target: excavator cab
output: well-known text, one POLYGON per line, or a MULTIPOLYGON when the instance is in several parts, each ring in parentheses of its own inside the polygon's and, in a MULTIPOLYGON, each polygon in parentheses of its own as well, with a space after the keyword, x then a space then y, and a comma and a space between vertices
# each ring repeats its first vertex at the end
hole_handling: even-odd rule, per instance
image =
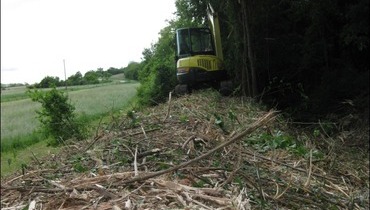
POLYGON ((176 34, 177 39, 176 42, 178 47, 177 50, 177 54, 179 58, 183 58, 195 55, 215 55, 215 53, 212 35, 209 29, 207 28, 184 28, 180 29, 177 29, 176 34))
POLYGON ((204 85, 211 86, 224 92, 226 89, 231 90, 231 83, 228 79, 228 76, 223 64, 223 59, 220 35, 217 16, 214 13, 209 5, 209 17, 212 28, 203 28, 205 27, 197 28, 192 27, 186 28, 181 28, 176 30, 176 63, 178 84, 175 89, 175 93, 182 94, 191 91, 191 89, 199 87, 204 85))

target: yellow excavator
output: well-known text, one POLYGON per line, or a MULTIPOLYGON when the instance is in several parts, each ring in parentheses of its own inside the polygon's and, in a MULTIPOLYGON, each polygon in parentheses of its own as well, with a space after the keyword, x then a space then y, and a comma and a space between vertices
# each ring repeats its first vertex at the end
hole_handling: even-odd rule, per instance
POLYGON ((210 28, 181 28, 176 30, 176 57, 177 79, 179 84, 175 88, 175 92, 178 94, 184 94, 192 91, 191 90, 205 85, 213 87, 219 90, 223 95, 230 95, 232 88, 232 84, 224 67, 219 22, 217 15, 210 4, 208 4, 207 11, 210 28))

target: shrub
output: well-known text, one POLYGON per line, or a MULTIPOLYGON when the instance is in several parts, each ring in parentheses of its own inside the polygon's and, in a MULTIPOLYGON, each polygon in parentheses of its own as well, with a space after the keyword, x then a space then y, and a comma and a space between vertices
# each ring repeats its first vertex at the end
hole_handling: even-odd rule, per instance
POLYGON ((143 81, 141 86, 139 87, 138 92, 139 103, 143 105, 152 105, 163 102, 167 99, 169 92, 173 90, 177 82, 176 77, 175 68, 172 68, 165 65, 160 65, 152 68, 156 71, 152 71, 148 77, 143 81))
POLYGON ((68 96, 62 91, 58 90, 54 87, 49 91, 42 92, 37 90, 28 92, 32 100, 33 101, 40 102, 42 106, 41 110, 37 111, 39 121, 41 122, 41 130, 47 137, 51 137, 52 141, 49 143, 55 146, 59 144, 63 141, 73 138, 80 140, 84 138, 86 134, 86 129, 83 124, 79 124, 74 113, 75 107, 68 102, 68 96))

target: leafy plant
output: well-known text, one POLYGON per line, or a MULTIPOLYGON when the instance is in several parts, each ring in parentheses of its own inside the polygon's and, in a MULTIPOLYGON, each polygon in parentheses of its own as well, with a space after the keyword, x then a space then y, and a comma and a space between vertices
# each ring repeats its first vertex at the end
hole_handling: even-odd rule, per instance
POLYGON ((263 133, 258 136, 253 142, 252 140, 252 145, 258 150, 261 152, 265 152, 272 149, 276 149, 281 148, 283 149, 288 148, 288 147, 293 145, 294 143, 291 137, 287 135, 284 135, 280 132, 278 132, 274 135, 272 135, 267 133, 263 133))
MULTIPOLYGON (((291 136, 280 131, 278 131, 274 134, 263 133, 259 135, 252 138, 252 141, 247 141, 247 143, 251 145, 256 149, 261 152, 265 152, 269 150, 276 149, 285 149, 296 155, 304 157, 308 154, 309 154, 309 150, 302 144, 298 142, 291 136)), ((315 156, 319 157, 320 156, 318 150, 316 153, 315 151, 315 156)))
POLYGON ((73 105, 68 102, 68 96, 62 91, 58 90, 54 86, 50 91, 42 92, 37 90, 31 91, 27 91, 33 101, 39 102, 42 106, 41 110, 37 111, 38 117, 41 124, 41 129, 46 136, 52 138, 51 145, 57 145, 64 141, 68 139, 74 138, 80 140, 84 138, 86 134, 86 129, 83 124, 81 124, 77 121, 76 116, 74 112, 75 108, 73 105))
POLYGON ((235 113, 236 112, 234 112, 231 110, 229 110, 228 113, 229 118, 232 122, 237 121, 237 117, 235 113))
POLYGON ((26 174, 25 173, 25 171, 27 168, 28 167, 27 164, 23 163, 21 165, 22 175, 26 174))
POLYGON ((180 118, 180 122, 185 123, 189 121, 189 119, 187 115, 182 115, 178 118, 180 118))
POLYGON ((75 155, 77 156, 73 156, 71 160, 73 167, 73 168, 75 171, 80 173, 85 172, 89 169, 83 165, 83 161, 84 162, 86 158, 80 155, 75 155))
POLYGON ((136 127, 138 125, 139 121, 138 117, 135 113, 135 111, 131 110, 129 110, 126 114, 127 117, 131 120, 130 125, 132 127, 136 127))
POLYGON ((194 182, 193 185, 193 187, 202 188, 205 186, 206 182, 203 180, 199 180, 198 182, 194 182))
POLYGON ((314 137, 318 137, 320 134, 321 133, 319 129, 315 129, 313 132, 314 137))
POLYGON ((76 172, 83 173, 81 172, 86 172, 88 169, 81 164, 82 163, 76 162, 77 163, 73 164, 73 168, 76 172))
POLYGON ((222 117, 215 113, 214 114, 215 120, 215 124, 220 127, 223 132, 227 133, 224 121, 223 121, 222 117))
POLYGON ((138 77, 141 85, 138 89, 138 101, 140 105, 154 105, 158 103, 163 102, 167 99, 168 93, 174 89, 177 83, 175 62, 174 61, 175 49, 173 37, 174 37, 174 30, 175 26, 171 24, 160 31, 160 37, 158 41, 155 45, 152 45, 150 49, 144 49, 143 53, 142 69, 141 67, 138 73, 138 77))

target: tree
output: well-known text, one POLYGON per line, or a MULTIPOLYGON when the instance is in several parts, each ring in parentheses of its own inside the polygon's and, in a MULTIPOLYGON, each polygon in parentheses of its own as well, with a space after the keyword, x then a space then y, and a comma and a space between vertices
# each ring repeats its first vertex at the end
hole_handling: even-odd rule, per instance
POLYGON ((116 75, 117 74, 123 73, 124 69, 123 71, 123 68, 118 68, 120 69, 117 68, 111 67, 106 71, 112 75, 116 75))
POLYGON ((41 103, 42 107, 41 110, 37 111, 39 121, 41 122, 42 130, 45 135, 52 138, 51 145, 57 145, 66 140, 73 138, 80 140, 84 138, 86 134, 84 125, 79 123, 74 112, 75 108, 73 105, 68 102, 68 96, 63 92, 58 90, 54 87, 49 91, 45 92, 37 91, 38 90, 28 92, 32 100, 41 103))
POLYGON ((144 49, 143 54, 145 59, 142 62, 138 74, 138 78, 142 85, 138 89, 139 103, 147 105, 152 105, 156 103, 162 102, 168 97, 168 92, 175 88, 176 82, 176 70, 174 58, 175 54, 174 43, 174 24, 169 25, 160 31, 160 38, 156 44, 152 45, 151 49, 144 49))
POLYGON ((83 83, 83 77, 80 71, 77 71, 79 72, 75 72, 77 73, 73 75, 69 77, 68 76, 67 83, 69 85, 82 85, 83 83))
POLYGON ((48 88, 56 86, 54 87, 56 87, 60 85, 60 82, 59 77, 45 76, 47 77, 44 77, 41 81, 37 86, 37 87, 42 88, 48 88))
POLYGON ((103 68, 98 68, 96 72, 98 76, 100 81, 104 82, 108 82, 110 77, 111 77, 111 74, 108 72, 103 70, 103 68))
POLYGON ((84 82, 85 80, 87 84, 98 84, 99 82, 99 77, 97 73, 95 71, 91 70, 91 71, 86 72, 84 76, 84 82))
POLYGON ((133 80, 138 80, 138 74, 140 69, 142 65, 140 63, 136 62, 131 62, 126 66, 128 67, 123 68, 123 73, 124 71, 125 78, 133 80))

